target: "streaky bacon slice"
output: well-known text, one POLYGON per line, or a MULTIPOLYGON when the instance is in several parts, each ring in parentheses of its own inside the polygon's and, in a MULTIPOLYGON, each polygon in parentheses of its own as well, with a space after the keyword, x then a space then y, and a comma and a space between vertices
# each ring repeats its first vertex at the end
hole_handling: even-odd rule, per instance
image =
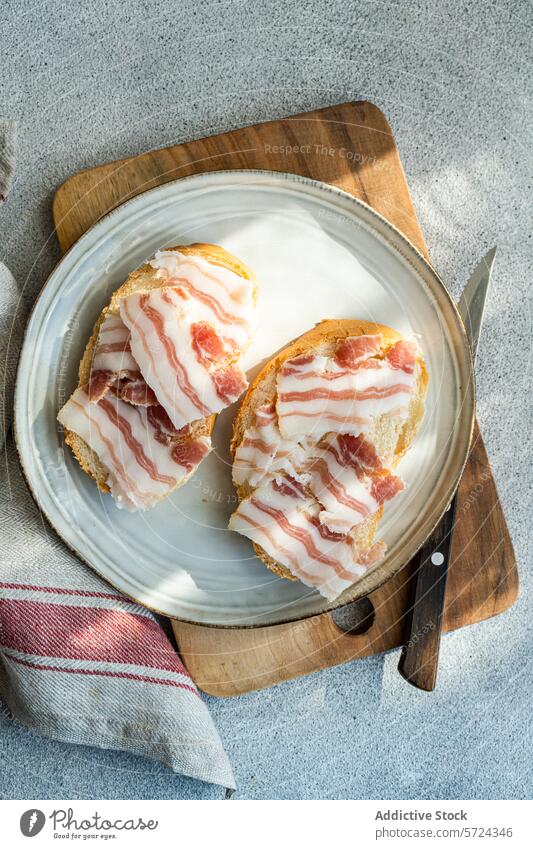
POLYGON ((226 358, 228 349, 224 343, 229 328, 224 327, 224 339, 219 326, 208 326, 204 319, 197 320, 194 309, 172 288, 161 288, 145 293, 135 293, 122 300, 120 305, 121 315, 131 334, 130 345, 144 378, 169 416, 174 426, 179 429, 190 422, 218 412, 238 398, 247 385, 245 375, 236 364, 227 365, 219 360, 218 353, 226 358))
POLYGON ((104 370, 94 370, 92 369, 90 373, 90 378, 87 387, 88 395, 91 401, 96 402, 100 400, 107 392, 112 385, 116 382, 117 378, 115 372, 104 370))
POLYGON ((366 571, 366 566, 359 561, 357 549, 352 539, 348 535, 333 534, 319 522, 318 515, 319 507, 311 496, 304 498, 290 488, 276 489, 271 481, 254 491, 252 495, 242 501, 230 519, 229 527, 247 537, 262 547, 266 553, 288 568, 290 572, 308 586, 317 588, 320 593, 332 601, 366 571))
POLYGON ((353 467, 358 474, 364 472, 381 471, 383 467, 380 459, 373 444, 365 438, 364 434, 355 434, 346 433, 337 435, 336 443, 342 458, 342 464, 353 467))
POLYGON ((147 407, 147 420, 154 429, 154 438, 163 444, 168 444, 191 434, 191 428, 189 424, 178 430, 175 428, 163 407, 157 404, 147 407))
POLYGON ((164 285, 179 290, 179 298, 186 303, 187 312, 192 322, 210 322, 226 340, 232 340, 237 350, 243 350, 249 343, 253 329, 254 317, 254 291, 249 282, 231 270, 213 264, 198 256, 181 254, 177 251, 159 251, 150 263, 164 280, 164 285))
POLYGON ((94 352, 92 366, 94 370, 107 370, 119 375, 123 372, 138 371, 138 366, 131 352, 129 344, 129 332, 118 314, 107 313, 100 326, 97 341, 94 352))
POLYGON ((184 480, 209 451, 211 447, 210 439, 206 437, 192 438, 178 452, 172 443, 165 444, 156 438, 156 430, 150 422, 146 408, 134 406, 123 401, 115 393, 109 393, 98 402, 91 402, 85 388, 78 388, 60 411, 58 418, 64 427, 79 435, 97 455, 108 472, 107 482, 117 506, 130 510, 146 509, 167 495, 176 485, 184 480))
POLYGON ((322 512, 317 516, 309 516, 309 520, 317 529, 321 537, 324 539, 332 541, 346 541, 347 532, 342 532, 332 531, 327 525, 322 522, 322 512))
POLYGON ((347 533, 377 511, 382 503, 393 498, 405 486, 400 478, 390 474, 383 466, 372 443, 362 435, 326 433, 316 444, 283 439, 278 429, 272 402, 257 409, 254 425, 245 431, 244 437, 236 449, 233 467, 233 480, 238 487, 246 482, 253 488, 273 478, 278 482, 280 473, 286 476, 283 480, 296 481, 299 488, 312 494, 321 507, 320 520, 331 532, 347 533))
POLYGON ((344 368, 351 370, 356 369, 362 362, 379 353, 383 341, 383 337, 380 333, 375 335, 365 335, 343 339, 338 344, 335 351, 334 358, 337 364, 344 368))
MULTIPOLYGON (((342 433, 356 433, 371 430, 377 418, 384 415, 405 419, 408 414, 409 401, 416 385, 415 369, 409 370, 407 354, 407 349, 393 346, 392 361, 368 357, 348 368, 333 357, 317 356, 301 356, 285 362, 279 372, 277 379, 277 400, 276 407, 280 431, 285 438, 313 437, 317 441, 322 434, 329 432, 342 433), (403 368, 396 367, 398 362, 402 362, 403 368)), ((348 352, 352 343, 362 347, 362 336, 342 341, 340 349, 344 360, 349 359, 348 352)))
POLYGON ((410 375, 414 373, 416 361, 417 346, 415 341, 409 340, 402 339, 392 345, 387 351, 386 358, 389 363, 393 368, 401 370, 410 375))
POLYGON ((176 442, 172 444, 171 451, 171 455, 174 462, 186 469, 187 473, 191 473, 200 463, 204 458, 210 449, 210 447, 206 449, 206 437, 201 437, 176 442))
POLYGON ((277 416, 274 400, 266 403, 257 409, 256 412, 255 426, 258 428, 267 427, 277 422, 277 416))
POLYGON ((120 380, 117 387, 118 396, 123 400, 135 406, 143 406, 148 407, 158 405, 157 399, 152 389, 146 383, 140 372, 121 379, 120 380))
POLYGON ((277 374, 277 399, 259 408, 236 450, 232 475, 237 486, 247 484, 253 493, 242 501, 230 521, 230 527, 253 540, 300 579, 331 599, 385 556, 386 544, 380 540, 363 550, 357 541, 365 538, 366 532, 358 533, 358 527, 380 511, 384 503, 394 498, 405 488, 402 480, 388 470, 391 460, 388 444, 393 444, 407 416, 410 398, 416 387, 416 344, 404 339, 384 350, 382 335, 351 337, 339 342, 331 356, 306 352, 285 361, 277 374), (326 560, 323 544, 334 546, 334 557, 326 560), (377 451, 373 439, 379 439, 383 457, 377 451))
POLYGON ((196 435, 202 431, 196 424, 235 401, 248 385, 239 362, 251 338, 254 314, 254 285, 236 272, 196 256, 188 256, 176 251, 157 252, 151 264, 156 270, 162 286, 144 291, 138 291, 120 299, 120 315, 106 313, 99 329, 89 382, 75 392, 58 416, 67 428, 80 435, 95 452, 109 472, 109 486, 118 505, 131 509, 143 509, 161 498, 193 470, 210 449, 210 438, 196 435))
POLYGON ((286 440, 282 437, 277 424, 277 418, 274 402, 270 402, 256 409, 254 424, 247 428, 241 441, 236 450, 233 465, 233 481, 237 487, 247 482, 253 489, 265 478, 285 472, 293 477, 298 477, 296 467, 303 462, 304 452, 302 446, 291 440, 286 440))
POLYGON ((271 483, 274 490, 283 494, 291 495, 296 498, 305 499, 309 496, 303 483, 290 475, 284 475, 282 476, 276 476, 271 483))
POLYGON ((134 376, 139 374, 139 367, 131 353, 129 345, 129 331, 118 315, 107 313, 101 323, 91 365, 88 393, 91 401, 99 401, 116 381, 122 378, 134 376))
POLYGON ((383 469, 372 444, 365 440, 363 436, 327 434, 309 454, 308 464, 305 468, 309 489, 323 508, 319 515, 320 520, 330 531, 346 534, 378 510, 379 506, 402 490, 404 486, 402 480, 383 469))
POLYGON ((379 506, 371 491, 371 481, 363 474, 360 465, 345 461, 336 435, 331 435, 330 440, 324 439, 309 455, 309 460, 306 470, 309 476, 309 488, 322 508, 319 520, 333 532, 347 534, 354 527, 376 512, 379 506))
POLYGON ((290 375, 293 374, 305 376, 309 371, 308 366, 316 363, 325 362, 325 358, 319 357, 312 353, 298 355, 289 360, 286 360, 283 366, 283 370, 286 375, 290 375))

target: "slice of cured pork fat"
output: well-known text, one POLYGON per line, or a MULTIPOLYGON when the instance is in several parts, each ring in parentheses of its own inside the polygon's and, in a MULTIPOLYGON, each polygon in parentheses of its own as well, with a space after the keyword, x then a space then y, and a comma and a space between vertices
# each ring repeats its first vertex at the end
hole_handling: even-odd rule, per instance
POLYGON ((87 384, 79 387, 57 417, 68 431, 79 436, 97 456, 107 474, 106 483, 118 506, 131 510, 149 508, 187 479, 211 449, 210 437, 211 417, 238 399, 248 384, 240 363, 253 331, 254 317, 254 287, 252 282, 231 269, 198 255, 173 250, 159 252, 151 262, 153 279, 146 289, 132 287, 105 312, 99 327, 87 384))
POLYGON ((394 422, 391 432, 397 434, 408 417, 410 401, 417 387, 417 344, 403 338, 387 345, 381 332, 344 338, 337 343, 330 354, 308 351, 285 360, 277 372, 275 398, 258 407, 234 452, 233 479, 243 498, 230 521, 230 527, 251 539, 260 549, 305 584, 316 589, 330 601, 386 556, 386 543, 372 540, 384 505, 404 490, 404 481, 390 470, 388 451, 380 455, 372 438, 394 422))

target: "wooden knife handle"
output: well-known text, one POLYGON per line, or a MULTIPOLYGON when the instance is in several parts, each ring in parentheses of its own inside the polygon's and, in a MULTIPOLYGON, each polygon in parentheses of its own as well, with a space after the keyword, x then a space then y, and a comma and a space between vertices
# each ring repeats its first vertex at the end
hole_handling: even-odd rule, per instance
POLYGON ((402 675, 414 686, 430 692, 435 688, 437 673, 446 583, 449 564, 456 508, 456 495, 449 506, 430 536, 423 545, 418 555, 418 561, 413 580, 415 584, 409 627, 398 668, 402 675))

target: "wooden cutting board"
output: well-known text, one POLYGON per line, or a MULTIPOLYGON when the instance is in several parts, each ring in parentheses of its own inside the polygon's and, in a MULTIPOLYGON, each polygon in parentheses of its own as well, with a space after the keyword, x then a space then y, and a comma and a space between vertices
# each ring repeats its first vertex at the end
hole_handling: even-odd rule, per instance
MULTIPOLYGON (((60 245, 64 252, 102 215, 136 194, 166 182, 205 171, 250 168, 292 172, 333 184, 365 201, 399 228, 427 258, 427 249, 416 216, 392 132, 381 110, 368 102, 347 103, 182 144, 93 168, 74 175, 59 188, 53 201, 53 216, 60 245)), ((333 665, 401 646, 410 595, 410 579, 414 565, 410 562, 398 575, 370 596, 376 612, 373 622, 365 633, 347 634, 337 628, 329 613, 291 624, 255 629, 222 629, 191 625, 174 620, 173 627, 180 653, 197 685, 212 695, 229 696, 268 686, 333 665)), ((444 630, 449 631, 501 613, 515 601, 518 593, 518 578, 512 545, 479 429, 476 424, 472 448, 459 491, 456 525, 446 596, 444 630)))

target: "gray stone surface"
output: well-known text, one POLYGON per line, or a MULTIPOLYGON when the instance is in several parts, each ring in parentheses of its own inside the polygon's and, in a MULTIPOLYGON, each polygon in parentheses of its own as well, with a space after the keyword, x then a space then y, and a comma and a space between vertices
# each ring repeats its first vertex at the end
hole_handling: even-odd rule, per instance
MULTIPOLYGON (((83 167, 176 142, 349 99, 370 99, 384 110, 397 138, 413 197, 434 263, 456 297, 477 260, 495 243, 498 253, 478 363, 479 417, 504 503, 520 567, 522 589, 520 601, 506 615, 444 638, 438 690, 431 696, 411 690, 396 674, 397 654, 355 663, 234 700, 208 700, 234 765, 241 797, 466 798, 526 797, 531 795, 531 693, 532 687, 531 518, 531 237, 527 212, 531 197, 531 6, 509 2, 354 2, 307 0, 294 4, 231 2, 88 2, 75 8, 45 0, 3 0, 0 64, 0 117, 19 121, 19 166, 12 192, 0 219, 0 258, 14 271, 29 306, 60 254, 51 228, 50 205, 55 188, 68 176, 83 167)), ((112 753, 68 746, 36 738, 4 719, 0 725, 0 794, 12 798, 211 798, 221 790, 183 779, 159 765, 112 753)))

